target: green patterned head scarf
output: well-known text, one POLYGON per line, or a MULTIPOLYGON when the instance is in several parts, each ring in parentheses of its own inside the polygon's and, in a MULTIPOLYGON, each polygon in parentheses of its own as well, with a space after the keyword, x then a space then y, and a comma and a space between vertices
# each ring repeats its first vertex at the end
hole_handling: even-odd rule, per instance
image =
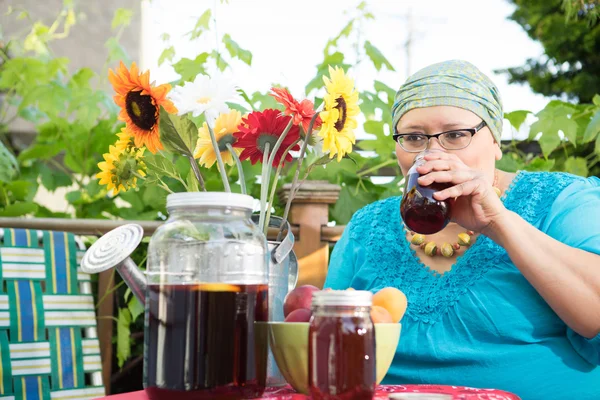
POLYGON ((411 75, 397 92, 394 105, 392 109, 393 127, 395 133, 399 119, 411 109, 435 106, 452 106, 462 108, 473 112, 486 122, 497 142, 500 143, 503 121, 502 102, 497 88, 491 80, 473 65, 465 61, 457 60, 452 60, 431 65, 411 75))

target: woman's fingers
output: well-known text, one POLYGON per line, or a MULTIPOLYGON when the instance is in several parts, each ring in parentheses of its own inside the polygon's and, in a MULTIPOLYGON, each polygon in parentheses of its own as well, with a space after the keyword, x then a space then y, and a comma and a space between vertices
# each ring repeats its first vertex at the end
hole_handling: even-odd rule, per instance
POLYGON ((475 178, 476 177, 472 171, 467 169, 458 169, 460 170, 437 171, 431 172, 426 175, 419 177, 418 181, 420 185, 424 186, 428 186, 434 183, 448 183, 459 184, 475 178))
POLYGON ((429 161, 425 163, 417 168, 417 172, 422 175, 427 174, 432 171, 444 171, 462 168, 465 167, 464 164, 460 164, 454 160, 444 159, 445 160, 439 159, 441 160, 435 160, 429 161))
POLYGON ((434 197, 438 200, 442 201, 451 198, 456 198, 462 196, 469 196, 481 192, 482 188, 483 188, 485 183, 483 179, 478 178, 476 179, 468 180, 463 182, 444 190, 434 193, 434 197))

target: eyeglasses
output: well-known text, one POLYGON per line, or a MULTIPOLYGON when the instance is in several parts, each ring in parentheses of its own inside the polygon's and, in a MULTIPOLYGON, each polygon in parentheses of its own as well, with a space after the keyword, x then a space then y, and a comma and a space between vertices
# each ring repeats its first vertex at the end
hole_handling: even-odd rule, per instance
POLYGON ((396 134, 398 133, 392 135, 394 141, 396 141, 405 151, 415 153, 420 152, 428 148, 429 142, 432 138, 436 138, 444 149, 449 150, 459 150, 467 147, 471 142, 473 135, 486 126, 485 120, 480 123, 480 124, 473 128, 448 131, 432 135, 427 135, 418 133, 396 134))

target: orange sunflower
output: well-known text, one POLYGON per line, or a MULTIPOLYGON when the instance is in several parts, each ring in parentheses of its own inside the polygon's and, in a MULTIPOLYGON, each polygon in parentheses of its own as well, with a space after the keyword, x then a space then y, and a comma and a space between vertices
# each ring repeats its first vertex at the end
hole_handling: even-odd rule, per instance
POLYGON ((160 141, 159 128, 159 111, 161 105, 168 113, 177 113, 177 109, 171 101, 166 97, 171 88, 170 83, 157 86, 150 84, 149 70, 140 75, 136 62, 132 63, 130 71, 121 61, 116 73, 109 69, 109 79, 116 93, 113 100, 121 109, 118 118, 126 123, 125 131, 134 137, 135 146, 139 148, 145 146, 150 152, 155 153, 163 148, 160 141))

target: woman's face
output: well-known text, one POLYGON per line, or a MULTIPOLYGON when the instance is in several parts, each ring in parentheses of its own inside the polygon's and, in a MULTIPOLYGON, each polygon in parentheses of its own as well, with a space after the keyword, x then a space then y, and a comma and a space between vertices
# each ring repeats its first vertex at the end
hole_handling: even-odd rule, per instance
MULTIPOLYGON (((434 106, 436 107, 416 108, 403 115, 397 125, 397 132, 401 134, 406 133, 417 133, 432 135, 450 130, 474 128, 481 123, 482 119, 470 111, 460 108, 448 106, 434 106)), ((480 171, 491 177, 494 175, 495 161, 502 157, 502 153, 489 128, 486 126, 473 136, 471 142, 466 148, 459 150, 447 150, 442 147, 437 139, 430 139, 428 148, 454 154, 460 158, 463 163, 472 168, 480 171)), ((403 174, 406 175, 418 153, 411 153, 404 150, 400 145, 396 143, 396 154, 403 174)))

